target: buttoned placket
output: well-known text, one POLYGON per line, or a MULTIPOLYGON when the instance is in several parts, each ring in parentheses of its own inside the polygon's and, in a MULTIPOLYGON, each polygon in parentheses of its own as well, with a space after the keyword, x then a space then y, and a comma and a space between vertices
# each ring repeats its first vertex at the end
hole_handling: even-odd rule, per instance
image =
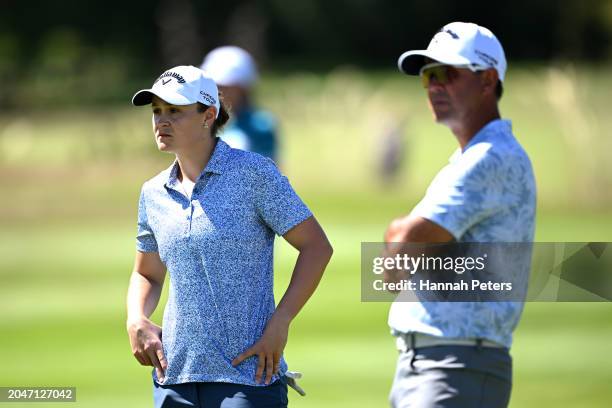
POLYGON ((186 224, 183 232, 184 236, 191 237, 191 230, 193 222, 193 217, 195 209, 195 203, 197 200, 197 195, 203 192, 210 178, 210 172, 204 171, 195 183, 190 198, 178 178, 174 178, 167 186, 178 193, 181 197, 190 204, 184 208, 186 224))
POLYGON ((189 230, 186 232, 191 236, 191 229, 193 222, 193 214, 195 210, 195 204, 198 200, 197 197, 199 194, 203 194, 207 184, 210 179, 211 173, 205 170, 200 176, 193 187, 193 190, 191 190, 191 199, 189 205, 190 210, 189 217, 189 230))
MULTIPOLYGON (((191 230, 193 222, 193 216, 195 209, 195 202, 199 200, 196 198, 198 194, 203 194, 206 187, 211 177, 211 172, 204 170, 194 185, 192 190, 191 197, 188 197, 185 190, 181 185, 179 192, 184 199, 189 201, 189 205, 186 209, 187 213, 187 224, 184 231, 184 236, 188 239, 190 248, 196 253, 198 252, 197 243, 192 239, 191 230)), ((211 283, 211 279, 206 269, 202 267, 202 271, 208 285, 209 292, 208 297, 212 300, 217 315, 218 323, 222 328, 221 333, 227 333, 227 330, 221 314, 219 311, 219 305, 216 299, 216 295, 211 283)), ((229 338, 226 336, 224 339, 229 346, 229 338)), ((174 185, 181 182, 174 180, 174 185)))
POLYGON ((184 194, 187 200, 189 200, 189 205, 187 217, 187 223, 185 233, 186 236, 191 237, 191 233, 193 222, 193 218, 195 210, 195 204, 198 200, 197 199, 198 194, 203 193, 207 183, 210 178, 210 174, 207 172, 203 172, 195 183, 191 193, 191 197, 188 197, 186 193, 184 194))

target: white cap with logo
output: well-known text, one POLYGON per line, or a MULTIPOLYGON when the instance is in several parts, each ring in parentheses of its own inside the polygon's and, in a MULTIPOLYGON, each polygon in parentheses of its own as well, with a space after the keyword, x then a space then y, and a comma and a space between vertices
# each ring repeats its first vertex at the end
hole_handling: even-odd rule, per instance
POLYGON ((236 85, 248 88, 254 84, 257 79, 257 69, 254 60, 250 54, 242 48, 235 46, 223 46, 214 49, 206 55, 200 68, 208 73, 215 81, 219 86, 231 86, 236 85))
POLYGON ((470 65, 474 67, 492 68, 496 69, 500 82, 504 80, 507 64, 503 48, 501 44, 492 32, 486 28, 473 23, 455 22, 446 25, 433 37, 426 50, 413 50, 403 53, 398 60, 398 66, 401 72, 411 75, 419 75, 420 69, 425 63, 425 57, 444 64, 456 66, 466 66, 470 65))
POLYGON ((217 86, 213 80, 209 77, 199 68, 192 66, 177 66, 166 71, 158 77, 151 88, 138 91, 132 98, 132 103, 137 106, 151 104, 153 95, 157 96, 169 104, 178 105, 189 105, 199 102, 207 106, 216 106, 216 117, 218 117, 220 109, 219 94, 217 86))

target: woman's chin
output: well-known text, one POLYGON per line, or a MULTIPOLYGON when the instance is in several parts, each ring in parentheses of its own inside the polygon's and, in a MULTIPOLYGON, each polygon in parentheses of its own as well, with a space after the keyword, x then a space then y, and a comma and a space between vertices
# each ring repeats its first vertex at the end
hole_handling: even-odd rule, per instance
POLYGON ((158 150, 164 152, 172 153, 172 151, 171 147, 166 144, 162 142, 163 143, 157 143, 158 150))

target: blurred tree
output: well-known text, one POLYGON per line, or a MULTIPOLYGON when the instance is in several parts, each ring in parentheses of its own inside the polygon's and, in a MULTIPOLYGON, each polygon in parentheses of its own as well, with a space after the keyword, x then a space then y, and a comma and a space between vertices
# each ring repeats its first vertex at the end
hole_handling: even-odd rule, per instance
POLYGON ((172 2, 161 2, 157 3, 156 19, 155 23, 159 36, 158 35, 159 48, 164 66, 169 67, 180 65, 193 64, 193 61, 197 60, 202 52, 202 43, 198 29, 199 21, 195 13, 191 0, 175 0, 172 2))
MULTIPOLYGON (((92 93, 92 100, 109 101, 125 97, 121 90, 129 84, 153 79, 163 68, 178 64, 199 64, 206 51, 223 44, 234 43, 249 49, 260 61, 266 57, 276 66, 329 69, 339 64, 351 64, 366 67, 393 67, 398 56, 404 49, 425 47, 434 32, 445 23, 455 20, 472 21, 489 27, 500 37, 510 60, 526 59, 544 60, 556 58, 598 60, 610 57, 612 32, 612 6, 610 0, 518 0, 498 3, 482 0, 463 1, 387 0, 261 0, 257 1, 229 0, 224 2, 183 0, 164 2, 159 0, 105 1, 93 0, 86 3, 67 0, 22 2, 14 0, 3 0, 3 11, 0 15, 0 77, 12 79, 0 91, 0 103, 5 107, 37 102, 14 98, 20 87, 28 87, 39 70, 57 70, 61 64, 78 66, 62 68, 63 72, 92 78, 99 73, 102 64, 110 64, 107 76, 117 74, 117 80, 103 80, 105 90, 92 93), (57 44, 60 30, 73 39, 63 41, 68 50, 49 51, 49 40, 57 44)), ((22 91, 22 96, 36 93, 22 91)))
POLYGON ((239 46, 249 51, 254 57, 256 61, 260 62, 265 60, 267 56, 266 41, 265 36, 268 24, 267 18, 255 4, 250 2, 246 2, 239 5, 233 10, 228 19, 225 35, 226 43, 239 46))

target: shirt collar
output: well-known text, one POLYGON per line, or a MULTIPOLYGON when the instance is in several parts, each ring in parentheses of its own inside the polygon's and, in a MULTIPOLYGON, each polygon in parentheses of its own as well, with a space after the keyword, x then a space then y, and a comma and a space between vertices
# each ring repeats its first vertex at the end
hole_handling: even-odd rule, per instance
POLYGON ((222 174, 224 170, 229 159, 229 154, 231 149, 229 145, 222 140, 223 139, 218 138, 217 143, 213 152, 203 172, 222 174))
MULTIPOLYGON (((204 174, 209 173, 222 174, 225 168, 229 158, 229 153, 231 149, 224 141, 219 138, 213 151, 212 155, 203 171, 199 177, 198 180, 202 178, 204 174)), ((170 188, 174 187, 179 183, 178 176, 179 165, 177 159, 175 159, 172 165, 167 170, 168 174, 168 178, 165 185, 170 188)))
POLYGON ((496 119, 489 122, 476 133, 463 149, 459 148, 453 153, 449 159, 451 163, 456 160, 471 147, 476 144, 480 142, 484 141, 488 139, 493 135, 499 133, 504 133, 511 132, 512 126, 511 121, 506 119, 496 119))

